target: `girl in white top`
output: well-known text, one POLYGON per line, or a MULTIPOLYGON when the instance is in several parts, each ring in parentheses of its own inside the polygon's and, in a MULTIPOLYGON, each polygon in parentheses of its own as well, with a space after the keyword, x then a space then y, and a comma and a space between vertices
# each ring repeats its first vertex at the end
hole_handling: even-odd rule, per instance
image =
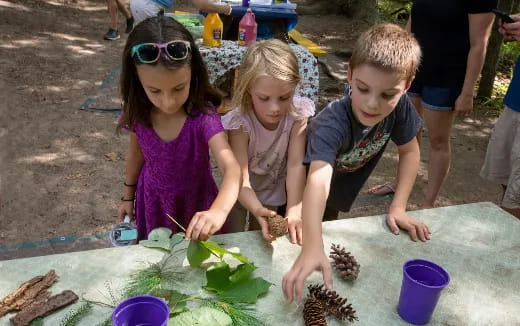
POLYGON ((270 242, 275 239, 268 233, 267 218, 285 210, 291 242, 302 244, 301 214, 302 196, 306 178, 306 167, 302 164, 305 148, 307 119, 314 114, 314 104, 311 99, 293 96, 300 79, 297 58, 289 46, 278 40, 268 40, 254 43, 246 52, 241 64, 233 99, 234 109, 224 116, 222 120, 224 127, 228 132, 230 145, 241 167, 243 179, 238 201, 229 217, 233 231, 244 231, 247 211, 256 217, 257 225, 252 218, 249 223, 250 229, 261 228, 264 239, 270 242))

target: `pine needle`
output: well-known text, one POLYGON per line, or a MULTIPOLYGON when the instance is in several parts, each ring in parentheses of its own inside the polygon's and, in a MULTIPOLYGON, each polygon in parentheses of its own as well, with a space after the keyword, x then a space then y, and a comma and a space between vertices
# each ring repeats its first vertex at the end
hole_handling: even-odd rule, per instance
POLYGON ((261 320, 258 316, 256 311, 252 309, 249 305, 241 303, 237 303, 229 301, 229 300, 213 298, 200 299, 203 303, 203 305, 209 306, 225 313, 230 317, 233 323, 233 326, 241 326, 245 325, 250 326, 264 326, 267 324, 261 320))
POLYGON ((167 267, 165 263, 160 262, 150 264, 147 268, 139 270, 132 274, 129 281, 125 287, 124 292, 124 297, 132 297, 138 295, 148 294, 160 288, 163 283, 167 283, 176 282, 179 278, 179 272, 167 267))
POLYGON ((65 317, 61 320, 60 325, 61 326, 73 326, 77 324, 79 320, 80 320, 92 310, 93 306, 92 304, 88 302, 84 302, 78 309, 74 310, 68 312, 65 317))

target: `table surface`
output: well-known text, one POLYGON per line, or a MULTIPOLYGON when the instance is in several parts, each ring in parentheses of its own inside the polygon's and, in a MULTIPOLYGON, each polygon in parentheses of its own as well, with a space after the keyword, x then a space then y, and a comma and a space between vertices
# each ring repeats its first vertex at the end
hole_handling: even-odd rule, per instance
MULTIPOLYGON (((329 248, 332 243, 338 243, 346 247, 357 259, 361 266, 359 277, 355 282, 342 281, 334 275, 334 289, 343 296, 347 297, 357 311, 360 320, 352 325, 409 325, 400 319, 396 312, 402 277, 402 263, 413 258, 422 258, 431 260, 443 266, 450 273, 451 283, 443 292, 429 325, 520 325, 520 221, 490 203, 477 203, 410 212, 412 216, 428 224, 432 232, 431 240, 426 243, 413 243, 404 232, 397 236, 389 232, 383 216, 365 217, 326 222, 323 226, 325 248, 329 248)), ((50 289, 54 293, 71 288, 79 295, 87 298, 106 302, 106 283, 114 290, 124 284, 132 270, 144 267, 146 262, 158 262, 164 252, 139 246, 129 246, 19 259, 0 262, 0 297, 4 297, 25 281, 37 275, 44 274, 50 269, 55 269, 60 278, 50 289)), ((253 231, 216 236, 212 239, 227 248, 238 248, 260 268, 254 273, 274 283, 267 295, 259 299, 256 308, 266 318, 269 325, 303 325, 302 313, 303 300, 291 305, 285 302, 281 289, 281 279, 299 253, 299 247, 291 244, 286 238, 279 238, 271 245, 265 243, 258 231, 253 231)), ((109 315, 110 310, 96 307, 92 314, 82 319, 79 325, 95 325, 109 315)), ((71 308, 70 307, 46 317, 44 325, 56 325, 71 308)), ((197 293, 202 284, 186 284, 184 290, 188 293, 197 293)), ((313 273, 305 285, 321 281, 321 274, 313 273)), ((329 317, 329 325, 344 325, 329 317)), ((8 325, 8 318, 0 318, 0 325, 8 325)), ((203 272, 199 269, 186 268, 192 273, 203 272)))

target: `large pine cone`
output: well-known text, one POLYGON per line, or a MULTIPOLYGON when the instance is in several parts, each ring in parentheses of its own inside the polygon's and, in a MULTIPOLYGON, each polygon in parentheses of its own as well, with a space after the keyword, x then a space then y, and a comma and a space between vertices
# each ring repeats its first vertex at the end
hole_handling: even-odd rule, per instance
POLYGON ((288 225, 287 219, 285 218, 280 215, 276 215, 272 217, 268 217, 267 221, 268 223, 268 230, 270 235, 274 237, 280 237, 284 235, 285 235, 288 225))
POLYGON ((303 315, 306 326, 326 326, 327 324, 325 317, 325 311, 321 301, 312 296, 309 296, 306 301, 303 310, 303 315))
POLYGON ((356 280, 358 276, 359 272, 360 266, 354 257, 342 247, 340 245, 332 244, 331 247, 331 251, 329 257, 333 259, 333 265, 336 269, 341 278, 351 280, 356 280))
POLYGON ((351 304, 347 304, 348 299, 340 297, 335 291, 326 289, 324 284, 319 285, 315 284, 308 287, 310 297, 314 297, 320 301, 324 307, 325 312, 333 316, 339 320, 347 320, 351 322, 359 320, 356 315, 356 311, 352 308, 351 304))

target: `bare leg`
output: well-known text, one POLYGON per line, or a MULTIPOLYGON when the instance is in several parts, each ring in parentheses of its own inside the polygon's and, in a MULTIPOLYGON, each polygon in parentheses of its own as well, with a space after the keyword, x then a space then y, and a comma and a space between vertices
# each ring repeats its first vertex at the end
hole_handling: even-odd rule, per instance
POLYGON ((450 132, 454 117, 454 111, 437 111, 426 109, 424 113, 425 120, 429 135, 429 141, 430 145, 428 169, 428 182, 425 197, 422 206, 424 208, 433 208, 441 187, 445 180, 449 170, 451 161, 451 155, 450 132))
POLYGON ((110 19, 110 23, 109 27, 112 29, 117 30, 118 24, 118 1, 116 0, 107 0, 108 14, 109 12, 110 19))
POLYGON ((128 8, 123 3, 121 0, 115 0, 119 9, 124 15, 128 20, 132 16, 128 8))
MULTIPOLYGON (((416 109, 421 118, 424 118, 424 110, 421 103, 422 99, 422 97, 410 97, 410 100, 416 109)), ((419 145, 420 147, 422 140, 422 132, 423 128, 421 127, 416 137, 419 145)))

